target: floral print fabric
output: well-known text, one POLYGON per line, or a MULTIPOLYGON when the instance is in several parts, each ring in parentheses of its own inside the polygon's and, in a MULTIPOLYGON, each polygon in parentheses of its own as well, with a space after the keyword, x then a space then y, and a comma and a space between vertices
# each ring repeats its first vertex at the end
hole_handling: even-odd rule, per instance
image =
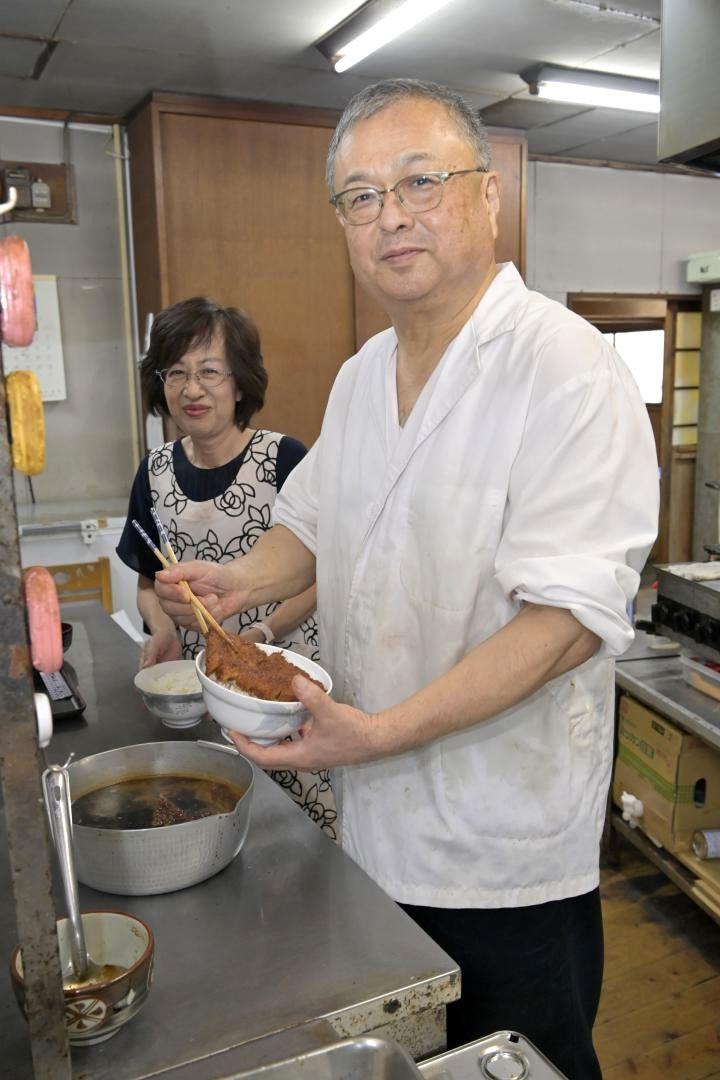
MULTIPOLYGON (((271 513, 276 494, 276 468, 280 434, 258 429, 251 439, 232 483, 217 497, 200 502, 190 499, 179 485, 174 466, 174 443, 168 443, 150 452, 148 459, 149 495, 179 560, 198 559, 223 563, 246 554, 271 524, 271 513)), ((335 806, 328 769, 310 773, 276 769, 269 774, 326 834, 337 841, 335 806)), ((314 614, 277 644, 319 661, 317 624, 314 614)), ((224 622, 227 631, 237 633, 266 618, 279 604, 260 605, 224 622)), ((183 657, 192 658, 205 646, 199 631, 181 629, 183 657)))

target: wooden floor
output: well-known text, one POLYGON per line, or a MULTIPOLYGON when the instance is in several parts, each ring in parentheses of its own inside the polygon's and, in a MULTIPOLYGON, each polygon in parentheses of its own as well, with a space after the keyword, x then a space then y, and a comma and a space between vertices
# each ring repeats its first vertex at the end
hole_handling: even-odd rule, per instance
POLYGON ((619 867, 603 869, 601 883, 605 931, 605 975, 600 1010, 594 1033, 605 1080, 700 1080, 720 1077, 720 927, 627 842, 618 837, 619 867))

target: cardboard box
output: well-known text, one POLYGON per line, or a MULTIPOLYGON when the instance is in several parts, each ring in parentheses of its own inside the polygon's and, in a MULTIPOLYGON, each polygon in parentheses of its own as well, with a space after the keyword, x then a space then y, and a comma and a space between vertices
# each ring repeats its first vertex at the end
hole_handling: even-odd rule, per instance
POLYGON ((698 738, 687 733, 624 693, 619 702, 618 749, 613 778, 613 801, 621 808, 621 795, 625 791, 635 796, 644 803, 644 812, 638 825, 657 844, 671 852, 690 851, 692 834, 695 829, 720 828, 720 753, 698 738))

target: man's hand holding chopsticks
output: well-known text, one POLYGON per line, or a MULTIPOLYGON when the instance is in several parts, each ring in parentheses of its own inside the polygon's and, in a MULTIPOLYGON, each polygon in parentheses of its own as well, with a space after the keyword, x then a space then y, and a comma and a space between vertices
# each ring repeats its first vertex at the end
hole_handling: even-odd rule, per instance
POLYGON ((196 616, 178 582, 185 581, 217 621, 221 623, 232 615, 256 606, 297 596, 315 583, 315 557, 293 533, 283 526, 275 526, 258 538, 249 553, 228 563, 220 564, 204 561, 189 561, 158 572, 155 579, 155 591, 162 608, 178 625, 189 627, 196 625, 196 616))
POLYGON ((201 560, 185 562, 158 572, 155 578, 155 591, 161 606, 178 626, 192 627, 197 625, 196 614, 187 599, 181 583, 185 581, 219 623, 252 605, 253 601, 245 580, 246 576, 241 559, 224 565, 201 560))

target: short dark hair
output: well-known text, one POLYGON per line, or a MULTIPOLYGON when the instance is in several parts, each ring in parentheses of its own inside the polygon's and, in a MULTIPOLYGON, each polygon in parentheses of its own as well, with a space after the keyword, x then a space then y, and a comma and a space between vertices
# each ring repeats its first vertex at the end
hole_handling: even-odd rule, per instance
POLYGON ((369 118, 385 108, 401 101, 418 97, 433 101, 445 107, 457 125, 461 135, 467 139, 477 156, 479 165, 486 171, 490 169, 491 158, 487 132, 476 110, 456 91, 433 82, 404 78, 394 78, 380 81, 364 88, 353 96, 346 106, 330 141, 326 163, 326 180, 331 194, 334 189, 334 164, 339 145, 347 131, 358 122, 369 118))
POLYGON ((235 408, 235 422, 241 430, 245 429, 253 415, 263 407, 268 379, 261 352, 259 332, 254 322, 246 313, 236 307, 224 307, 208 297, 195 297, 179 302, 165 309, 153 319, 149 348, 140 364, 140 380, 145 407, 153 415, 169 415, 162 381, 156 373, 178 362, 192 347, 207 344, 218 331, 224 339, 228 363, 241 396, 235 408))

